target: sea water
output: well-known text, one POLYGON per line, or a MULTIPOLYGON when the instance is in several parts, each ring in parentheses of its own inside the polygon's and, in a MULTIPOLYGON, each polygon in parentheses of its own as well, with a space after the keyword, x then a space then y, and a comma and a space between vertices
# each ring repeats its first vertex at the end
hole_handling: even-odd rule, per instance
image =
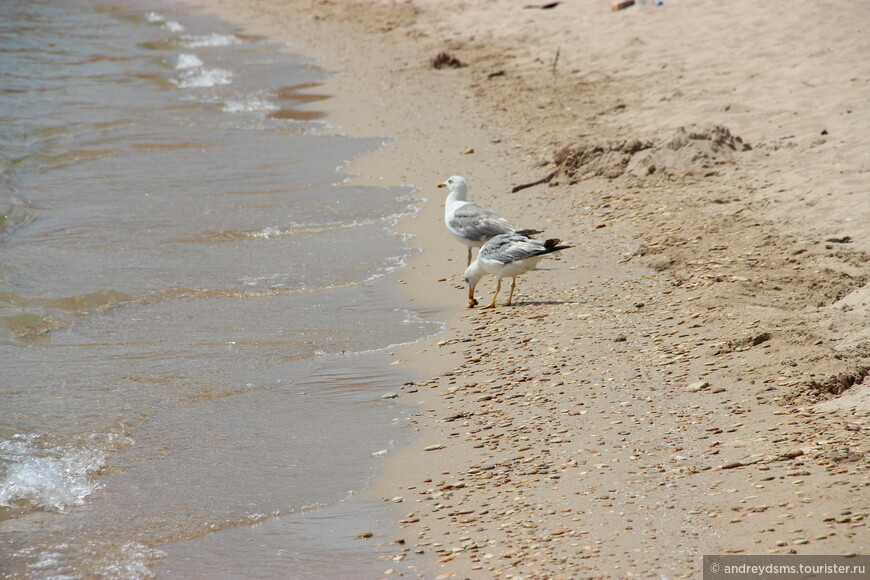
POLYGON ((410 378, 388 363, 391 346, 416 341, 438 330, 434 313, 409 304, 393 291, 398 270, 412 251, 408 240, 392 230, 398 219, 415 212, 420 201, 408 186, 375 188, 350 185, 341 169, 356 157, 384 145, 384 140, 348 138, 329 125, 327 96, 317 93, 325 74, 285 46, 247 35, 171 1, 29 0, 0 3, 0 574, 23 578, 258 577, 366 578, 386 567, 379 559, 396 551, 384 536, 360 543, 356 534, 388 527, 382 507, 359 499, 384 455, 411 436, 403 410, 381 395, 410 378))

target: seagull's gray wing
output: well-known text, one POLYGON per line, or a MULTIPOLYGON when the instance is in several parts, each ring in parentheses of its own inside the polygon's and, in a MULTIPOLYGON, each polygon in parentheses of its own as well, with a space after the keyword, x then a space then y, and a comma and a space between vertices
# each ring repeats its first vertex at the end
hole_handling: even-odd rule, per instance
POLYGON ((481 248, 480 256, 486 259, 493 260, 506 264, 541 255, 551 251, 545 247, 544 243, 526 237, 521 235, 513 235, 507 234, 497 236, 492 239, 481 248))
POLYGON ((473 241, 480 241, 491 238, 497 235, 514 232, 515 228, 503 217, 493 210, 474 203, 467 203, 455 211, 449 222, 450 228, 466 239, 473 241))

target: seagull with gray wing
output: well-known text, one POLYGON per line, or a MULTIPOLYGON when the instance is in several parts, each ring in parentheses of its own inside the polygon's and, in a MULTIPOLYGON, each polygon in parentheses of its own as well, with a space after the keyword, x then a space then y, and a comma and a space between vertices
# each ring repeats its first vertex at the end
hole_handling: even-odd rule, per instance
POLYGON ((498 280, 495 292, 491 301, 485 308, 491 309, 496 307, 496 299, 500 291, 502 278, 511 277, 512 281, 510 294, 505 306, 511 305, 516 283, 516 277, 533 269, 542 258, 549 254, 572 247, 567 245, 559 245, 561 240, 555 239, 540 241, 518 234, 500 234, 483 244, 474 262, 469 265, 465 272, 465 280, 468 286, 468 308, 473 308, 478 303, 474 296, 475 288, 483 276, 487 274, 495 276, 498 280))
POLYGON ((445 201, 445 224, 449 232, 468 248, 467 265, 471 265, 472 257, 472 248, 481 246, 487 241, 500 234, 518 234, 529 236, 542 232, 535 230, 517 230, 509 221, 495 211, 468 200, 468 188, 466 180, 460 176, 452 176, 444 182, 439 184, 439 188, 447 187, 450 191, 445 201))

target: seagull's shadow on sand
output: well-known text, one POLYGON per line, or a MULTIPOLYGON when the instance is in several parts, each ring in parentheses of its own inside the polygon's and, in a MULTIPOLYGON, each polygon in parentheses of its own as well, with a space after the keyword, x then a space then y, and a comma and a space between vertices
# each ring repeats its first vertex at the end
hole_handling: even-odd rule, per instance
POLYGON ((576 304, 576 301, 571 301, 565 300, 561 301, 555 300, 534 300, 516 301, 516 300, 509 306, 501 305, 497 307, 502 308, 509 308, 525 306, 546 305, 557 305, 576 304))
MULTIPOLYGON (((498 308, 510 308, 524 306, 549 305, 583 304, 587 303, 586 301, 566 300, 526 300, 520 301, 514 300, 510 306, 498 305, 498 308)), ((544 272, 554 270, 556 269, 554 268, 541 267, 539 266, 534 268, 531 272, 544 272)))
MULTIPOLYGON (((557 300, 524 300, 520 301, 514 300, 510 306, 498 302, 494 311, 505 308, 517 308, 527 306, 560 305, 573 305, 588 304, 588 301, 565 300, 561 301, 557 300)), ((472 309, 486 312, 494 309, 486 309, 479 306, 472 309)))

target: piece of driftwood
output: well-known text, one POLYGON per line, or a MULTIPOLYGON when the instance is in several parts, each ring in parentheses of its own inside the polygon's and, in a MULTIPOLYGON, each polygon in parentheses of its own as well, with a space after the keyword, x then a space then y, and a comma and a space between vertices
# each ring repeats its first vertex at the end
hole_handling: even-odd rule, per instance
POLYGON ((545 183, 549 183, 555 176, 557 172, 553 171, 545 177, 536 181, 528 183, 515 186, 512 190, 512 193, 515 193, 524 189, 537 185, 545 183))

